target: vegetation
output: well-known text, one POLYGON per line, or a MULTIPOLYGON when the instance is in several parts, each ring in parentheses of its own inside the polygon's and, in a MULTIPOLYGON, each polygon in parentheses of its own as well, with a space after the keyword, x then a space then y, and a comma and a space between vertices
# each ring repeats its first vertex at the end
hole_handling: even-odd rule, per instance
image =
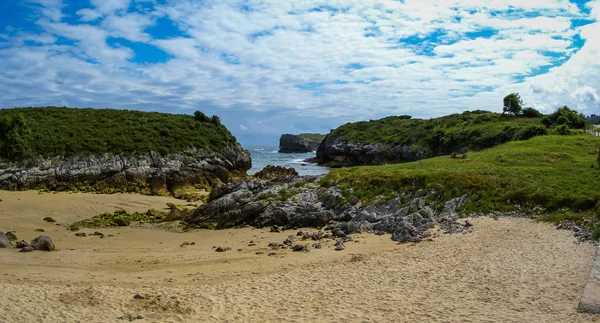
POLYGON ((98 215, 91 218, 76 222, 71 224, 70 228, 81 228, 79 227, 92 228, 114 227, 123 226, 129 226, 132 222, 147 223, 159 223, 167 220, 168 213, 157 211, 159 210, 149 210, 143 213, 136 212, 130 213, 124 210, 120 209, 111 213, 109 212, 98 215))
POLYGON ((57 221, 52 217, 45 217, 43 220, 46 222, 53 223, 57 221))
POLYGON ((503 102, 503 114, 507 113, 515 115, 520 115, 523 108, 522 109, 523 102, 519 94, 517 93, 512 93, 504 97, 503 102))
MULTIPOLYGON (((467 159, 454 159, 444 156, 407 163, 382 166, 365 166, 333 170, 327 177, 320 180, 323 186, 331 185, 331 181, 336 181, 338 185, 346 184, 353 188, 352 194, 366 202, 374 200, 377 196, 391 194, 397 196, 398 192, 409 191, 425 188, 434 188, 445 200, 467 194, 470 198, 470 202, 466 204, 463 211, 468 212, 474 211, 511 210, 515 204, 531 208, 540 205, 551 211, 558 211, 567 207, 575 214, 572 218, 581 219, 592 216, 596 220, 600 219, 600 192, 597 188, 600 177, 600 169, 589 166, 596 162, 600 138, 582 134, 574 136, 563 136, 553 135, 536 137, 527 141, 511 142, 478 152, 470 153, 467 159)), ((551 220, 562 218, 555 215, 551 220)))
POLYGON ((47 157, 112 153, 117 154, 154 151, 162 155, 182 151, 190 147, 202 148, 210 151, 221 149, 236 142, 235 138, 220 122, 218 116, 208 117, 198 110, 193 116, 162 113, 108 109, 80 109, 61 107, 41 107, 37 108, 0 109, 0 156, 12 161, 31 156, 42 156, 47 157))
POLYGON ((586 124, 585 116, 581 114, 574 110, 570 109, 566 106, 564 106, 553 113, 549 115, 545 116, 541 119, 541 123, 548 127, 554 126, 561 129, 568 128, 583 129, 586 124))
POLYGON ((391 146, 398 145, 415 145, 423 147, 432 155, 448 154, 466 148, 473 150, 478 150, 513 140, 525 140, 538 135, 548 134, 552 130, 541 124, 539 119, 518 117, 477 110, 479 111, 466 111, 461 114, 455 114, 427 120, 392 116, 377 120, 359 122, 345 124, 333 131, 332 136, 345 139, 351 142, 379 144, 391 146))
POLYGON ((299 134, 298 136, 306 140, 318 141, 320 142, 324 139, 326 135, 322 134, 314 133, 301 133, 303 134, 299 134))

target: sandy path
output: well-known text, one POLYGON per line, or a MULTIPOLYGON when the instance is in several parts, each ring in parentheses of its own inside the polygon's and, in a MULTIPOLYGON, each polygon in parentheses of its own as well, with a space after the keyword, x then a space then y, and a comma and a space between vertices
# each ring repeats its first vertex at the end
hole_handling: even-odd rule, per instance
POLYGON ((77 237, 63 227, 45 223, 40 219, 49 215, 64 223, 121 207, 130 210, 160 208, 173 199, 130 195, 50 194, 0 192, 0 231, 15 230, 20 238, 30 239, 36 236, 35 228, 44 228, 60 250, 52 253, 36 252, 23 254, 12 250, 0 250, 0 322, 109 322, 124 314, 143 314, 147 321, 184 322, 548 322, 577 322, 600 321, 600 317, 576 312, 596 248, 588 244, 576 245, 569 232, 555 230, 552 226, 519 219, 474 219, 475 228, 472 233, 440 237, 415 246, 394 244, 387 236, 364 235, 355 238, 360 242, 347 244, 347 249, 339 253, 328 247, 304 253, 278 251, 276 256, 268 257, 267 242, 281 240, 293 232, 274 233, 252 228, 220 231, 199 231, 180 233, 144 228, 125 228, 101 230, 114 237, 77 237), (232 251, 220 253, 213 252, 212 245, 232 247, 232 251), (197 245, 180 247, 182 241, 194 241, 197 245), (133 299, 136 292, 144 295, 145 299, 133 299), (247 247, 249 240, 256 242, 257 246, 247 247))

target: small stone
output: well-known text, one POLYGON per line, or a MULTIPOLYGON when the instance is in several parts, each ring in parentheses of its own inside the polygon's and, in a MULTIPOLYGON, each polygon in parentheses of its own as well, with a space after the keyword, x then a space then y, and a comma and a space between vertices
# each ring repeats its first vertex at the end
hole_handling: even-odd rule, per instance
POLYGON ((471 223, 467 220, 465 220, 464 227, 471 227, 474 225, 471 223))
POLYGON ((240 248, 236 250, 239 252, 242 252, 243 250, 244 249, 240 248))
POLYGON ((334 228, 332 232, 333 237, 344 238, 347 236, 342 230, 338 228, 334 228))
POLYGON ((195 242, 191 242, 190 245, 195 245, 196 243, 195 242))
POLYGON ((317 249, 321 249, 322 247, 322 246, 321 242, 318 242, 313 244, 313 248, 317 249))
POLYGON ((20 251, 21 252, 31 252, 35 249, 31 246, 27 246, 23 247, 20 251))
POLYGON ((104 237, 104 234, 100 232, 96 231, 92 234, 96 236, 104 237))
POLYGON ((185 241, 179 246, 181 247, 185 246, 190 245, 190 243, 186 241, 185 241))
POLYGON ((308 251, 308 249, 306 245, 297 244, 293 246, 292 251, 297 252, 303 251, 306 252, 308 251))
POLYGON ((45 230, 40 228, 36 229, 33 231, 40 232, 45 232, 45 230))
POLYGON ((231 249, 232 248, 227 247, 223 248, 224 247, 218 247, 214 250, 217 252, 225 252, 231 249))
POLYGON ((78 232, 80 233, 76 233, 75 236, 82 237, 86 237, 87 235, 87 234, 83 232, 78 232))
POLYGON ((269 256, 274 256, 278 254, 274 252, 273 252, 272 252, 267 255, 269 256))
POLYGON ((294 238, 294 237, 290 235, 290 236, 287 237, 283 242, 284 246, 285 245, 291 246, 293 244, 294 238))
POLYGON ((55 246, 50 237, 46 236, 39 236, 31 241, 29 246, 36 250, 51 251, 55 250, 55 246))
POLYGON ((281 232, 280 231, 277 225, 275 225, 270 228, 270 232, 277 233, 281 232))
POLYGON ((133 298, 136 299, 145 299, 145 298, 144 296, 139 294, 135 294, 133 298))
POLYGON ((296 236, 302 236, 305 234, 301 231, 298 231, 296 234, 296 236))
POLYGON ((23 248, 29 245, 26 241, 22 240, 16 243, 16 247, 19 248, 23 248))
POLYGON ((257 255, 265 254, 263 253, 265 252, 260 251, 255 253, 257 255))
POLYGON ((340 244, 336 246, 334 250, 337 251, 341 251, 345 249, 345 248, 344 244, 340 244))
POLYGON ((256 246, 256 243, 249 243, 248 246, 256 246))

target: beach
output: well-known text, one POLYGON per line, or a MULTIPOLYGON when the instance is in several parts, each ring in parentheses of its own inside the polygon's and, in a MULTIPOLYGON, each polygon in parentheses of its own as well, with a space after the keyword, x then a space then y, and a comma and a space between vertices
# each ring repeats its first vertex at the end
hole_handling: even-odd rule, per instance
POLYGON ((170 226, 149 226, 91 229, 80 229, 88 236, 80 238, 66 228, 70 223, 120 208, 131 212, 166 208, 166 203, 188 204, 175 198, 124 194, 110 195, 0 191, 0 231, 14 231, 18 238, 28 241, 40 235, 50 235, 58 251, 21 253, 16 249, 0 249, 0 322, 121 322, 117 318, 128 315, 145 317, 140 322, 494 322, 600 322, 600 317, 576 311, 597 248, 589 243, 577 244, 570 231, 556 230, 553 225, 525 219, 491 218, 468 219, 474 226, 470 232, 452 235, 442 234, 418 244, 397 244, 387 235, 356 234, 343 251, 335 251, 332 241, 322 243, 324 248, 301 252, 280 249, 273 251, 267 246, 269 242, 280 242, 298 230, 273 233, 268 229, 244 228, 215 231, 197 230, 185 232, 170 226), (55 218, 58 223, 46 223, 42 219, 48 216, 55 218), (214 247, 230 247, 229 251, 216 253, 214 247), (105 236, 90 235, 98 230, 105 236))

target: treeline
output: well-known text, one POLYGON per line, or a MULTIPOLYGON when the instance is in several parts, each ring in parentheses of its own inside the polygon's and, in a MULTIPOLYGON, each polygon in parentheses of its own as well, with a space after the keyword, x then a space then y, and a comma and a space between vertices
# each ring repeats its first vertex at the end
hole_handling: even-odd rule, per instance
POLYGON ((236 139, 220 121, 218 116, 208 117, 198 110, 193 116, 128 110, 54 107, 38 107, 34 108, 0 109, 0 158, 12 161, 35 156, 51 157, 56 156, 87 155, 95 155, 107 153, 118 154, 138 153, 153 151, 162 155, 182 151, 190 147, 201 148, 210 151, 218 150, 236 143, 236 139))

